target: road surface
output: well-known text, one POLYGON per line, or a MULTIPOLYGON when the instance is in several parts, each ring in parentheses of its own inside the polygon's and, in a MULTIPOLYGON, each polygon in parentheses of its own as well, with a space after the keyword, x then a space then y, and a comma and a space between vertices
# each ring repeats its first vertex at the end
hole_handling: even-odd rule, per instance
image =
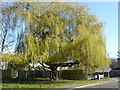
POLYGON ((69 86, 65 86, 58 89, 56 90, 62 90, 60 89, 65 90, 120 90, 120 89, 117 88, 120 87, 120 81, 117 80, 120 80, 120 79, 116 78, 113 78, 107 81, 99 81, 95 83, 88 83, 73 85, 69 86), (118 84, 118 82, 119 82, 119 83, 118 84))
POLYGON ((118 81, 114 81, 112 82, 106 83, 98 85, 86 87, 84 88, 118 88, 118 81))

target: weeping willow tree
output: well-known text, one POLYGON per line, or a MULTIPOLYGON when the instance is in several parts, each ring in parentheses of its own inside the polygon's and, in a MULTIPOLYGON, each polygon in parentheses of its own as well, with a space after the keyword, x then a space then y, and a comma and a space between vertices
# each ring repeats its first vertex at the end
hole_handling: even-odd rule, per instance
POLYGON ((30 56, 34 57, 35 55, 35 59, 42 65, 47 68, 50 68, 52 72, 52 79, 56 79, 56 75, 57 69, 60 66, 64 67, 67 66, 72 66, 76 64, 80 64, 80 63, 87 68, 94 68, 103 65, 109 65, 110 61, 108 59, 106 55, 105 46, 105 41, 104 37, 102 33, 103 27, 103 23, 99 22, 96 16, 91 14, 90 13, 89 9, 81 5, 82 6, 75 6, 71 4, 55 3, 48 7, 44 13, 40 13, 40 14, 37 18, 37 20, 35 20, 36 16, 31 11, 29 14, 30 21, 31 23, 30 30, 31 36, 28 35, 28 37, 32 37, 36 38, 33 43, 31 39, 31 44, 30 42, 28 46, 33 46, 37 48, 38 49, 36 49, 32 47, 31 48, 27 53, 35 52, 30 56), (33 23, 36 27, 32 26, 33 23))
MULTIPOLYGON (((95 15, 90 12, 90 9, 84 6, 77 3, 55 3, 51 2, 53 3, 26 3, 23 5, 25 9, 21 9, 23 8, 22 6, 17 8, 15 12, 19 12, 22 11, 24 13, 19 13, 18 15, 22 17, 24 17, 23 20, 26 24, 25 24, 27 28, 26 31, 27 32, 24 36, 22 40, 22 42, 21 42, 16 46, 18 47, 16 51, 19 51, 23 54, 25 59, 23 60, 27 60, 29 64, 30 63, 39 63, 46 68, 47 68, 51 69, 52 73, 52 77, 51 78, 55 80, 57 76, 57 68, 61 66, 62 67, 70 66, 68 67, 70 67, 77 64, 84 66, 84 68, 92 68, 92 69, 99 66, 108 65, 110 64, 110 62, 106 55, 105 46, 105 39, 102 33, 103 29, 103 23, 99 21, 95 15), (19 44, 22 43, 23 47, 19 47, 20 46, 19 44)), ((20 53, 16 52, 18 53, 16 55, 20 53)))

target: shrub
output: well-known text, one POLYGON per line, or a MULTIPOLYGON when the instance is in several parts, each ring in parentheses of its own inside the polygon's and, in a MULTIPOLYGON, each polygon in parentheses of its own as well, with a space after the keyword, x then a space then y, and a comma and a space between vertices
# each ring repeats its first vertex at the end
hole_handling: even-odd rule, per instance
POLYGON ((60 78, 72 80, 85 79, 86 79, 86 75, 84 71, 82 70, 63 70, 61 71, 60 72, 60 78))
POLYGON ((2 78, 16 78, 18 75, 18 71, 17 70, 9 69, 7 70, 2 70, 2 78))

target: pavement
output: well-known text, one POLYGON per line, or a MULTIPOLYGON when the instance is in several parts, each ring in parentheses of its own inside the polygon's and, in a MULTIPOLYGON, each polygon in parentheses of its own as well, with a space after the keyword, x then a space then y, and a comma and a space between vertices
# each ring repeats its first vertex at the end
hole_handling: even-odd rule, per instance
POLYGON ((67 90, 71 90, 79 88, 84 88, 98 85, 109 83, 117 82, 118 80, 118 78, 112 78, 112 79, 105 81, 97 81, 93 83, 86 83, 74 85, 61 87, 58 87, 62 89, 63 88, 67 88, 67 90))

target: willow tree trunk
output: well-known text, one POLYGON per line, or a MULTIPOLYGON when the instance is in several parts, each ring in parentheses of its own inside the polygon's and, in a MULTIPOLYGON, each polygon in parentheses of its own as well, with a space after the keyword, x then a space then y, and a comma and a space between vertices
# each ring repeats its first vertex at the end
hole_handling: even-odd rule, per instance
POLYGON ((51 79, 53 80, 57 80, 58 76, 57 78, 57 67, 53 67, 49 68, 51 69, 51 79))

